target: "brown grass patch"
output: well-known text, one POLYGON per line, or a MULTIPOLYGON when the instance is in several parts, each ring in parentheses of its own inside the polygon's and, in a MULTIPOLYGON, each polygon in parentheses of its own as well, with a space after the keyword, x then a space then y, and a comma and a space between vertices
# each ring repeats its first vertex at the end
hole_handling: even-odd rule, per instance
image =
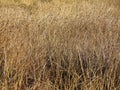
POLYGON ((54 2, 48 3, 43 3, 39 2, 35 4, 30 10, 21 6, 10 6, 8 7, 4 6, 0 8, 0 81, 0 89, 3 90, 48 90, 46 89, 53 90, 113 90, 119 90, 120 88, 120 43, 120 15, 119 17, 120 12, 118 8, 114 6, 110 6, 103 3, 91 3, 85 2, 79 3, 52 3, 54 2))

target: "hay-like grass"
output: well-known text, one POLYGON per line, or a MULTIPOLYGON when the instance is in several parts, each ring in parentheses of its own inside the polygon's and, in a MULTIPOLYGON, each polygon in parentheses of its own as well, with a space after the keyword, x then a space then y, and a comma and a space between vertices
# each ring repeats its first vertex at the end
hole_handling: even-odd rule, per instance
POLYGON ((80 3, 72 2, 74 3, 54 2, 41 2, 39 1, 30 6, 15 5, 3 6, 0 7, 0 90, 61 90, 120 90, 120 17, 120 13, 119 8, 115 5, 109 5, 103 2, 84 1, 80 3))

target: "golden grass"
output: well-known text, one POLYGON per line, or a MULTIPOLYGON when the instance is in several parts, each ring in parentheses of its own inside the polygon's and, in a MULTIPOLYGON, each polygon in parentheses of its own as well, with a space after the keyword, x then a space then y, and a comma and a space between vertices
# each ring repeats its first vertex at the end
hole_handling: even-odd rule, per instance
POLYGON ((56 2, 42 3, 39 1, 30 7, 24 6, 19 5, 19 6, 14 5, 6 6, 1 6, 0 9, 0 90, 61 90, 120 90, 120 16, 120 12, 118 7, 114 5, 108 5, 104 2, 105 3, 99 2, 94 2, 84 1, 80 3, 70 3, 56 2))
POLYGON ((18 5, 23 4, 27 6, 34 4, 37 0, 0 0, 0 5, 18 5))
POLYGON ((81 4, 82 1, 93 2, 91 3, 96 2, 103 2, 109 4, 120 5, 120 1, 118 0, 0 0, 0 5, 12 5, 10 4, 14 5, 18 5, 23 4, 27 6, 34 5, 32 4, 39 2, 37 1, 46 2, 64 2, 69 3, 78 2, 76 3, 80 2, 81 4))

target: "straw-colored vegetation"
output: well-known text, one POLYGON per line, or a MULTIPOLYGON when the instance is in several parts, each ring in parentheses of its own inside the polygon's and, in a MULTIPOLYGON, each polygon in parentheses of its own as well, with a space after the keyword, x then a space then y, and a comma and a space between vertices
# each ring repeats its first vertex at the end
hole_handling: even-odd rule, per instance
POLYGON ((42 0, 39 1, 35 0, 0 0, 0 90, 120 90, 120 19, 119 0, 100 0, 95 1, 91 0, 77 0, 69 1, 65 2, 56 0, 49 1, 49 0, 44 1, 42 0))

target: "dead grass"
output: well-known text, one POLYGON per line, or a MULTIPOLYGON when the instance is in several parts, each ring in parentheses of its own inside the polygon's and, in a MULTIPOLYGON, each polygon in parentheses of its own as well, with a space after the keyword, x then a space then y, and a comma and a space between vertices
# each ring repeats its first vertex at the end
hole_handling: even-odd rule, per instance
POLYGON ((65 3, 61 2, 53 3, 54 2, 44 3, 38 2, 33 4, 31 8, 24 6, 17 6, 13 5, 0 7, 0 90, 61 90, 120 90, 120 16, 120 12, 117 6, 111 5, 109 6, 104 3, 94 2, 96 3, 85 2, 87 1, 79 3, 65 3))

